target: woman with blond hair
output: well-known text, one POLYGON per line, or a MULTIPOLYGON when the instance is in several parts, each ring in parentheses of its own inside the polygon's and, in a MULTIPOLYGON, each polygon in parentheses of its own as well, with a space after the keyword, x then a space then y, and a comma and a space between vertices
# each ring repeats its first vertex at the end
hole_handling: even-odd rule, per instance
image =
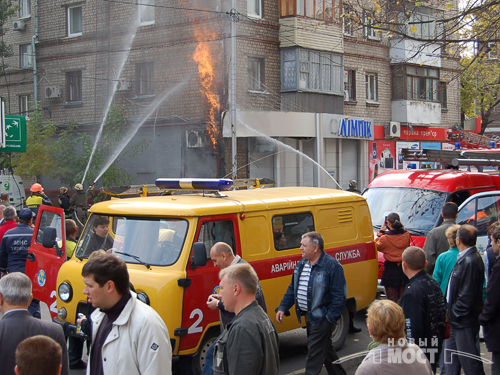
POLYGON ((406 286, 409 280, 402 270, 402 254, 406 248, 410 246, 410 233, 406 230, 401 222, 398 214, 393 212, 387 216, 384 223, 381 227, 376 241, 378 251, 384 253, 385 258, 384 269, 382 274, 381 283, 385 288, 387 298, 397 303, 400 298, 403 294, 406 286))
POLYGON ((389 300, 381 300, 374 303, 368 308, 367 317, 367 327, 370 335, 374 341, 378 342, 377 346, 370 350, 357 370, 355 375, 432 375, 433 373, 429 361, 424 353, 417 345, 408 343, 405 338, 405 317, 402 308, 395 303, 389 300))

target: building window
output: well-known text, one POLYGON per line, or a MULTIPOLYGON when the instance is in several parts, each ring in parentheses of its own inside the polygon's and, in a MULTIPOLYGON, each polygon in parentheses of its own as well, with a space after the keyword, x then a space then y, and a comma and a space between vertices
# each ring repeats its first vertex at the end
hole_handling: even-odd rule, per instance
POLYGON ((443 39, 444 33, 444 27, 443 22, 437 22, 445 16, 442 10, 441 10, 420 6, 418 11, 412 14, 408 22, 402 27, 406 27, 406 35, 419 39, 428 40, 443 39))
POLYGON ((154 24, 155 22, 155 0, 138 0, 138 5, 139 17, 140 25, 145 25, 154 24))
POLYGON ((142 63, 136 65, 136 74, 137 90, 136 92, 138 96, 145 95, 150 95, 154 94, 154 84, 153 86, 154 78, 154 67, 153 63, 142 63))
POLYGON ((310 91, 334 93, 340 95, 344 95, 343 75, 344 73, 342 55, 333 53, 316 51, 299 48, 282 50, 282 91, 310 91))
POLYGON ((23 69, 31 68, 32 64, 32 53, 31 44, 26 44, 24 45, 20 45, 19 48, 20 64, 20 68, 23 69))
POLYGON ((71 37, 78 36, 82 35, 82 6, 67 7, 67 9, 68 36, 71 37))
POLYGON ((281 0, 280 17, 295 16, 301 16, 328 21, 332 21, 334 19, 340 19, 342 4, 342 0, 281 0))
POLYGON ((67 102, 73 102, 82 101, 82 71, 76 71, 74 72, 70 72, 66 73, 66 82, 67 102))
POLYGON ((262 10, 262 0, 247 0, 247 15, 250 17, 262 18, 263 17, 262 10))
POLYGON ((352 18, 354 15, 354 11, 352 7, 347 5, 344 5, 344 10, 342 19, 343 21, 343 30, 344 34, 351 36, 355 35, 354 34, 354 29, 355 23, 353 18, 352 18))
POLYGON ((366 97, 367 101, 379 102, 378 101, 378 75, 376 74, 366 74, 366 97))
POLYGON ((19 114, 24 116, 28 114, 30 98, 30 95, 22 95, 20 96, 19 97, 19 114))
POLYGON ((344 100, 347 101, 354 101, 356 100, 355 89, 355 71, 353 70, 345 70, 344 83, 344 87, 345 95, 344 100))
POLYGON ((498 59, 498 55, 497 51, 496 44, 495 42, 488 42, 488 46, 487 44, 488 50, 488 59, 490 60, 494 60, 498 59))
POLYGON ((405 65, 405 66, 393 68, 393 99, 423 100, 438 101, 439 69, 425 67, 405 65))
POLYGON ((441 109, 447 109, 447 87, 446 82, 440 81, 439 80, 438 87, 438 95, 439 101, 441 104, 441 109))
POLYGON ((364 35, 370 38, 379 38, 379 36, 375 28, 375 20, 372 13, 365 13, 364 18, 364 35))
POLYGON ((264 91, 264 59, 254 58, 248 58, 248 90, 264 91))
POLYGON ((22 18, 26 18, 31 16, 31 1, 29 0, 20 0, 19 3, 20 10, 19 13, 19 17, 22 18))

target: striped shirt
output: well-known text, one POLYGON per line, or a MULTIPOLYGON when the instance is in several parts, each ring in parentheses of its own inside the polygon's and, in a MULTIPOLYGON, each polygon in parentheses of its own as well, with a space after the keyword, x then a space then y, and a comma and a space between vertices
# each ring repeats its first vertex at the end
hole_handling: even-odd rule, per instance
POLYGON ((300 275, 298 288, 297 295, 298 304, 301 311, 308 312, 307 295, 308 286, 311 272, 311 266, 309 262, 306 262, 300 275))

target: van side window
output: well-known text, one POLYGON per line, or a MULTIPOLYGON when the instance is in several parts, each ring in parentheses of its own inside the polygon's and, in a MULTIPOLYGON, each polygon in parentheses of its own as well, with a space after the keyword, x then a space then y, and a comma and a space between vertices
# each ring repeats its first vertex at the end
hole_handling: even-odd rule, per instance
POLYGON ((295 248, 299 248, 300 246, 301 236, 306 233, 314 230, 314 222, 312 213, 307 212, 305 213, 301 213, 273 216, 272 221, 272 225, 275 250, 283 250, 295 248))
POLYGON ((236 253, 235 244, 235 240, 233 224, 231 220, 222 220, 220 221, 214 221, 202 223, 199 234, 197 242, 203 242, 205 246, 207 253, 207 258, 210 258, 210 250, 215 243, 220 242, 226 242, 236 253))

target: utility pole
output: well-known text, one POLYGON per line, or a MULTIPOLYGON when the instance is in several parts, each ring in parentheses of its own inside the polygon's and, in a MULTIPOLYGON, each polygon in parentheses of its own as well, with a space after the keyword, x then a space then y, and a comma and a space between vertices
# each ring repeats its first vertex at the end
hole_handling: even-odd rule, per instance
POLYGON ((232 152, 232 178, 233 180, 237 178, 237 144, 236 121, 236 22, 239 21, 239 16, 238 12, 236 8, 236 0, 232 0, 232 8, 229 13, 231 25, 231 122, 232 152))

